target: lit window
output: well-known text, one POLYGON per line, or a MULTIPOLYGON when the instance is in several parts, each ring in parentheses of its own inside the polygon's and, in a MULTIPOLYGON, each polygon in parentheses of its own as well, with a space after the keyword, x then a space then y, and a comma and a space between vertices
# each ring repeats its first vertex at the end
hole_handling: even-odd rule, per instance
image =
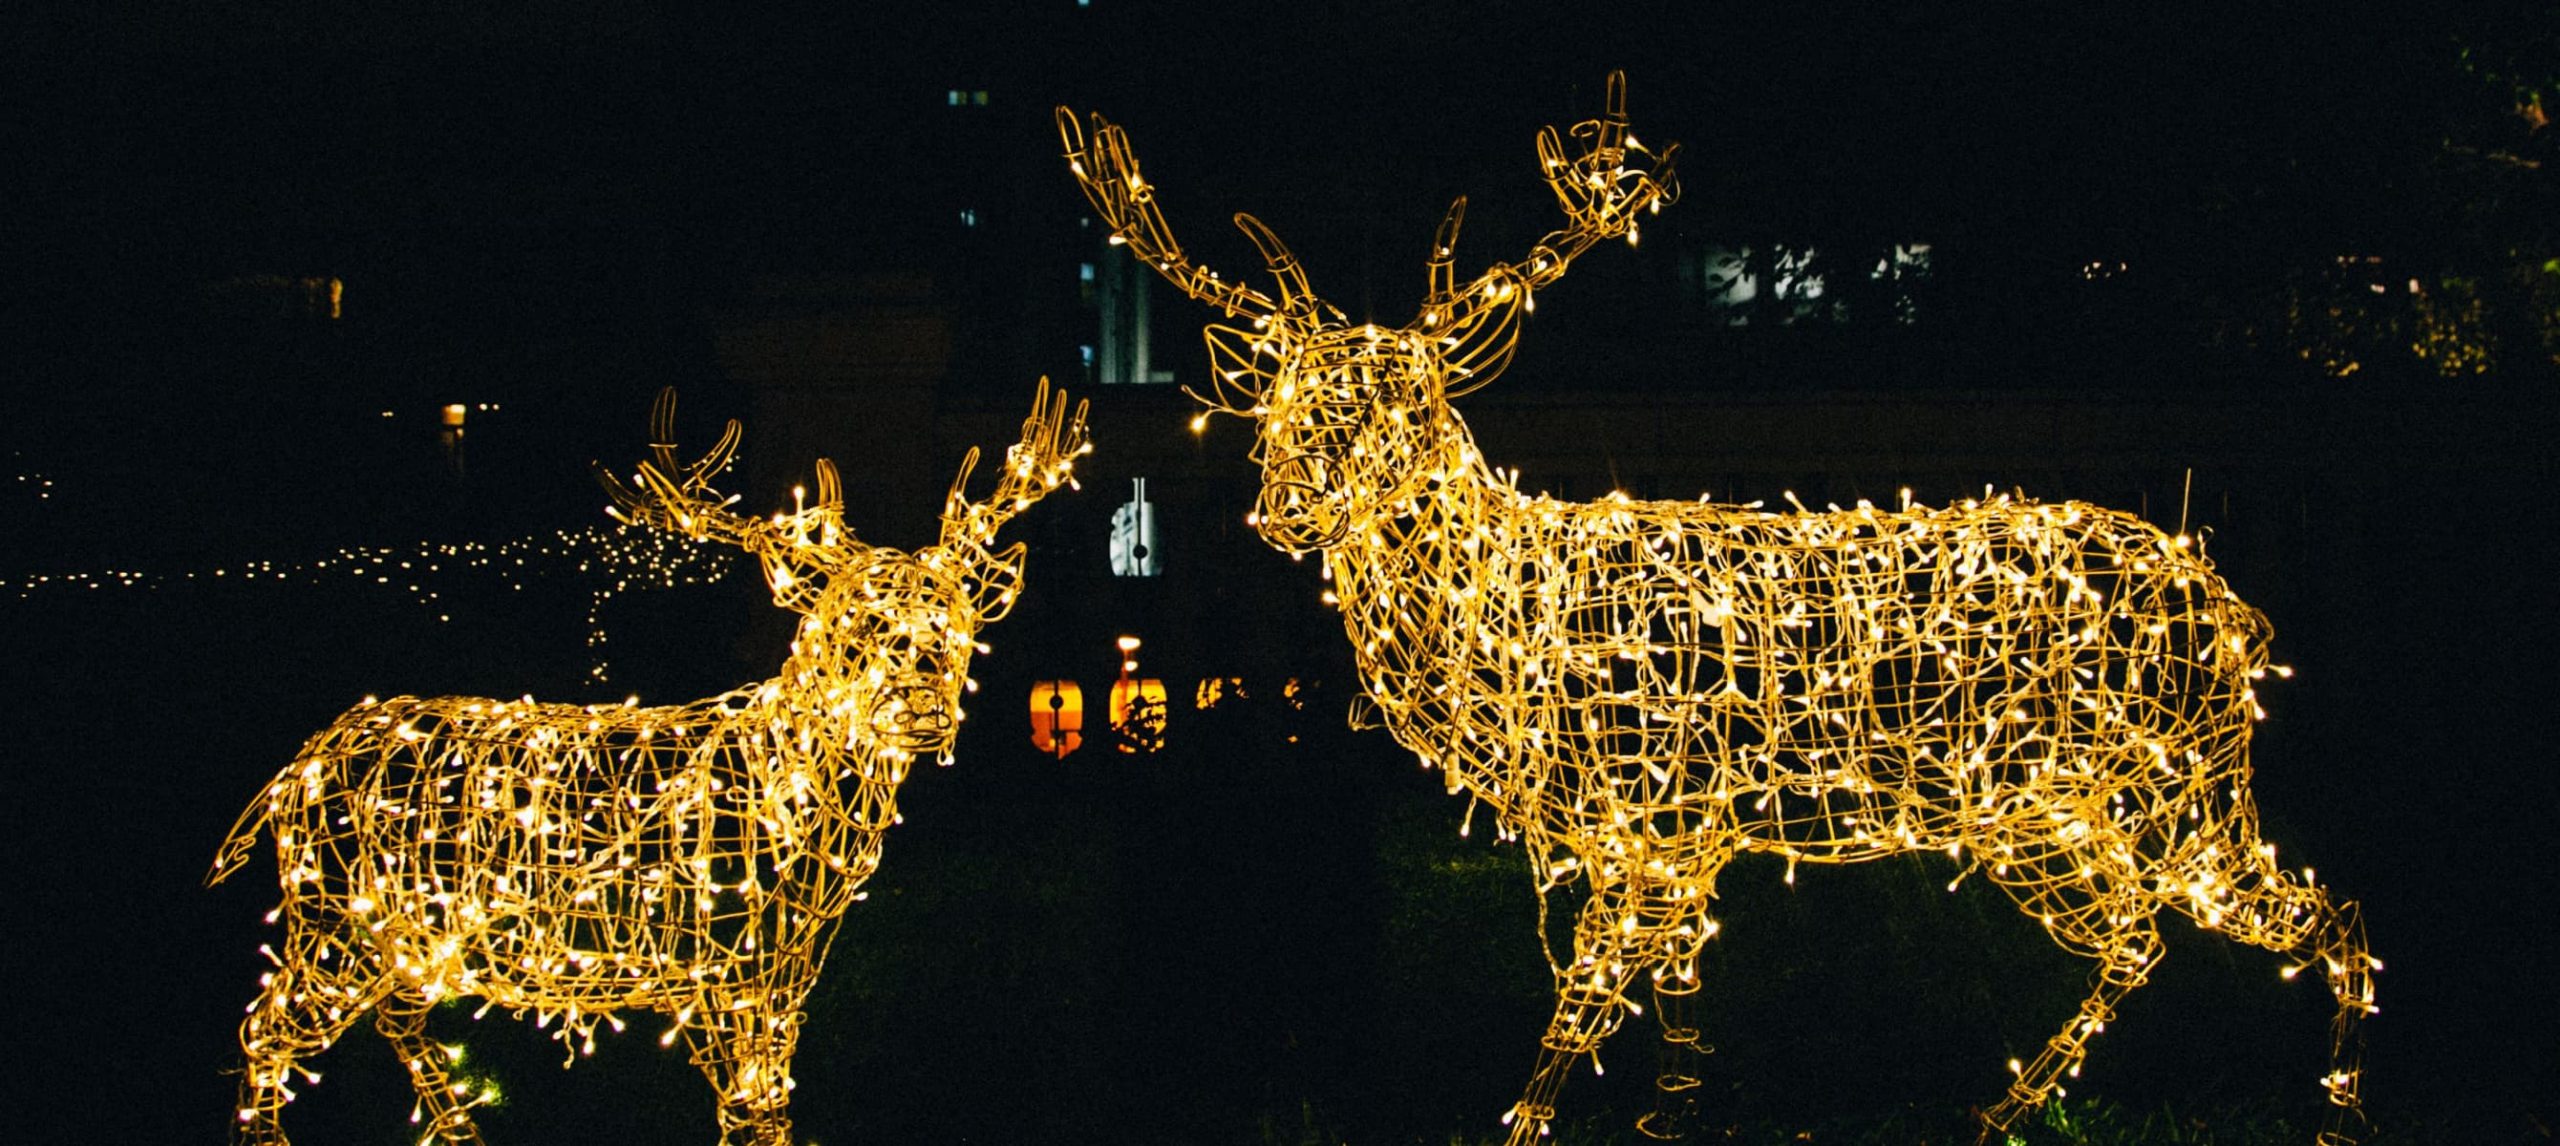
POLYGON ((1116 747, 1120 753, 1135 754, 1153 753, 1163 747, 1169 713, 1166 691, 1161 679, 1136 677, 1138 664, 1135 653, 1141 642, 1134 636, 1122 636, 1117 643, 1123 657, 1120 676, 1111 689, 1109 700, 1109 712, 1116 747))
POLYGON ((1699 269, 1709 309, 1730 326, 1750 326, 1755 316, 1784 325, 1805 321, 1839 321, 1847 313, 1837 299, 1826 300, 1825 266, 1816 250, 1774 245, 1762 248, 1709 246, 1699 269))
POLYGON ((958 89, 950 89, 947 93, 947 101, 949 106, 964 106, 966 93, 958 89))
POLYGON ((974 208, 962 208, 959 213, 962 225, 966 227, 975 227, 978 222, 978 216, 974 208))
POLYGON ((1055 759, 1062 759, 1076 751, 1082 744, 1082 691, 1076 681, 1061 679, 1036 681, 1030 694, 1029 710, 1032 728, 1032 742, 1042 753, 1055 759))

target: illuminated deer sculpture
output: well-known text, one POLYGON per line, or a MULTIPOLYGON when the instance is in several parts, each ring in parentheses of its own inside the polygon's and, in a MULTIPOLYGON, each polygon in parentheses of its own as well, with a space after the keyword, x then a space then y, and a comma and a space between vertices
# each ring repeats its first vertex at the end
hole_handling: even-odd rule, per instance
POLYGON ((468 1111, 478 1098, 453 1084, 423 1025, 430 1006, 456 996, 561 1022, 558 1037, 589 1053, 598 1020, 622 1027, 614 1012, 647 1007, 674 1017, 661 1043, 683 1038, 715 1089, 723 1143, 787 1146, 790 1064, 811 987, 841 916, 878 863, 900 784, 919 758, 948 764, 978 628, 1001 617, 1018 594, 1024 548, 992 549, 998 526, 1070 478, 1073 459, 1087 448, 1082 405, 1071 420, 1045 384, 989 498, 965 497, 974 449, 951 486, 937 544, 911 553, 857 543, 844 523, 836 470, 820 459, 816 500, 765 520, 739 515, 710 486, 739 441, 736 422, 704 458, 685 466, 674 457, 672 390, 657 400, 652 455, 631 487, 604 475, 620 517, 742 548, 761 560, 777 604, 805 615, 780 675, 723 695, 673 707, 591 706, 466 698, 369 700, 314 736, 247 809, 216 858, 209 884, 244 865, 262 829, 275 837, 286 939, 240 1032, 247 1065, 237 1112, 239 1141, 277 1144, 291 1074, 369 1011, 408 1067, 429 1136, 478 1143, 468 1111))
POLYGON ((1568 219, 1517 263, 1496 265, 1462 286, 1451 273, 1463 198, 1438 229, 1421 315, 1402 329, 1349 323, 1315 297, 1292 254, 1251 216, 1235 216, 1278 284, 1271 296, 1193 264, 1175 242, 1120 128, 1058 112, 1070 164, 1117 241, 1192 296, 1252 324, 1208 329, 1213 408, 1252 419, 1263 480, 1252 522, 1275 548, 1320 555, 1344 616, 1365 693, 1395 737, 1526 846, 1543 886, 1588 881, 1571 960, 1555 967, 1557 1004, 1527 1091, 1505 1118, 1515 1145, 1543 1133, 1567 1070, 1642 1006, 1629 993, 1649 983, 1666 1039, 1661 1104, 1641 1125, 1663 1133, 1682 1111, 1699 1033, 1687 1018, 1720 870, 1741 853, 1828 864, 1935 851, 1982 869, 2060 944, 2098 964, 2088 1000, 1985 1114, 1985 1136, 2041 1103, 2162 953, 2155 917, 2164 909, 2321 969, 2339 1003, 2329 1075, 2333 1141, 2358 1121, 2358 1019, 2372 1009, 2372 970, 2357 907, 2276 866, 2248 793, 2254 682, 2268 669, 2266 619, 2234 596, 2188 539, 2098 507, 1996 498, 1953 506, 1776 513, 1705 502, 1561 502, 1521 494, 1482 458, 1450 399, 1486 384, 1508 361, 1531 297, 1598 241, 1637 237, 1637 219, 1674 198, 1673 151, 1647 151, 1627 130, 1622 76, 1611 76, 1604 117, 1538 138, 1545 174, 1568 219))

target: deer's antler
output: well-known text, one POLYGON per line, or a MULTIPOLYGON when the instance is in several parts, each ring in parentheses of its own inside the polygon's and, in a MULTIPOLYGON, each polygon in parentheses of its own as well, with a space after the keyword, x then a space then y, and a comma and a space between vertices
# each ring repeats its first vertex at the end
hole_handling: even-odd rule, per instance
POLYGON ((966 487, 981 454, 974 446, 965 457, 948 493, 942 518, 942 542, 946 547, 963 543, 985 547, 1003 523, 1062 484, 1073 484, 1072 469, 1074 459, 1092 449, 1086 425, 1089 403, 1077 402, 1072 419, 1067 416, 1067 395, 1062 388, 1054 392, 1045 376, 1036 391, 1033 409, 1023 424, 1021 439, 1006 450, 1003 473, 985 500, 973 502, 966 497, 966 487))
MULTIPOLYGON (((651 456, 637 467, 632 488, 599 463, 594 474, 615 504, 609 509, 618 519, 684 533, 695 538, 711 538, 743 546, 762 532, 760 523, 730 510, 737 496, 722 496, 709 482, 731 464, 741 438, 740 424, 732 418, 713 447, 690 465, 677 461, 674 425, 677 392, 671 387, 661 390, 653 404, 650 420, 651 456)), ((835 486, 832 468, 821 463, 821 494, 835 486)))
POLYGON ((1554 127, 1542 128, 1537 142, 1545 177, 1568 217, 1570 225, 1547 236, 1532 253, 1533 263, 1542 254, 1558 257, 1535 287, 1562 275, 1565 262, 1601 239, 1622 236, 1636 238, 1637 216, 1677 199, 1678 184, 1674 173, 1678 144, 1671 145, 1657 156, 1637 141, 1628 129, 1624 72, 1614 70, 1608 77, 1604 117, 1575 124, 1569 133, 1583 146, 1580 154, 1568 155, 1554 127), (1650 166, 1629 166, 1631 156, 1651 159, 1650 166))
POLYGON ((1154 186, 1146 181, 1124 130, 1095 112, 1090 145, 1083 121, 1070 108, 1058 107, 1055 114, 1068 162, 1085 194, 1112 233, 1112 243, 1127 246, 1134 255, 1192 297, 1221 308, 1228 315, 1262 319, 1277 316, 1312 317, 1320 302, 1309 288, 1302 267, 1274 234, 1251 215, 1237 214, 1235 222, 1255 244, 1278 283, 1280 296, 1277 301, 1239 282, 1229 282, 1210 269, 1192 263, 1182 251, 1154 200, 1154 186))
POLYGON ((1625 73, 1614 70, 1608 77, 1604 116, 1573 125, 1569 133, 1582 149, 1569 155, 1555 127, 1541 128, 1537 145, 1546 179, 1567 217, 1567 225, 1542 237, 1520 263, 1497 263, 1464 287, 1454 286, 1453 251, 1464 215, 1465 199, 1454 203, 1435 237, 1421 329, 1443 338, 1457 396, 1486 383, 1507 364, 1517 336, 1519 312, 1535 308, 1531 294, 1561 278, 1573 260, 1601 240, 1623 236, 1634 242, 1638 237, 1637 218, 1677 199, 1678 185, 1674 171, 1678 144, 1654 154, 1628 131, 1625 73))

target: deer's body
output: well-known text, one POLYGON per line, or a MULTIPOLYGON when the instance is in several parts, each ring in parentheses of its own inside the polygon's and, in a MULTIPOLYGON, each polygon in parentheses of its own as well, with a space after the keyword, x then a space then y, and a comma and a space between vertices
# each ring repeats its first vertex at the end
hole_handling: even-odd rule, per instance
POLYGON ((1174 242, 1119 128, 1059 115, 1072 166, 1116 237, 1181 287, 1253 325, 1209 330, 1215 408, 1253 419, 1264 480, 1252 521, 1275 548, 1322 556, 1365 689, 1394 735, 1527 845, 1543 889, 1580 879, 1589 889, 1536 1072, 1509 1116, 1513 1146, 1542 1134, 1568 1066, 1615 1031, 1646 981, 1663 1013, 1665 1105, 1642 1125, 1655 1131, 1682 1112, 1700 1034, 1686 1019, 1720 870, 1744 852, 1826 864, 1936 851, 1983 870, 2060 944, 2098 964, 2089 999, 1986 1115, 1986 1135, 2043 1100, 2161 954, 2154 916, 2166 907, 2234 937, 2321 965, 2339 1004, 2328 1090, 2340 1116, 2327 1137, 2342 1141, 2358 1104, 2355 1020, 2372 1009, 2371 961, 2356 907, 2277 867, 2256 829, 2247 751, 2270 630, 2183 538, 2096 506, 1997 498, 1950 507, 1780 513, 1704 502, 1560 502, 1520 494, 1485 462, 1448 399, 1483 384, 1507 362, 1530 299, 1599 239, 1622 236, 1673 194, 1668 149, 1644 169, 1613 76, 1607 117, 1575 127, 1578 155, 1544 132, 1538 148, 1569 225, 1461 287, 1450 270, 1462 199, 1435 240, 1424 313, 1403 329, 1347 324, 1314 297, 1293 257, 1260 223, 1238 215, 1280 285, 1273 298, 1195 268, 1174 242))
POLYGON ((1992 852, 2052 833, 2008 823, 2026 793, 2082 789, 2115 820, 2153 823, 2166 843, 2189 808, 2220 823, 2214 783, 2246 746, 2255 676, 2265 668, 2264 622, 2183 546, 2144 522, 2095 507, 1994 501, 1967 507, 1781 514, 1696 502, 1563 503, 1521 495, 1478 467, 1359 528, 1324 555, 1354 644, 1376 670, 1363 683, 1397 738, 1497 812, 1530 843, 1582 851, 1635 822, 1701 852, 1675 857, 1692 865, 1745 851, 1834 863, 1916 850, 1992 852), (1982 616, 2042 613, 2038 626, 1984 627, 1982 616))
MULTIPOLYGON (((585 706, 457 697, 366 702, 314 736, 248 809, 218 855, 211 882, 244 865, 262 832, 275 838, 286 940, 240 1034, 247 1062, 238 1119, 243 1141, 282 1142, 277 1120, 292 1072, 369 1010, 407 1064, 430 1132, 452 1142, 476 1142, 469 1094, 456 1091, 423 1031, 427 1007, 458 996, 563 1022, 558 1036, 591 1051, 594 1026, 636 1008, 665 1013, 717 1090, 723 1142, 787 1145, 790 1062, 810 990, 840 918, 878 863, 900 785, 917 759, 948 761, 977 630, 1007 608, 1019 583, 1021 551, 989 552, 996 524, 1063 480, 1083 435, 1044 394, 993 500, 971 505, 955 481, 941 543, 912 554, 855 543, 843 529, 831 469, 822 465, 820 503, 764 523, 738 517, 704 495, 735 437, 680 475, 665 447, 638 494, 612 487, 634 518, 738 544, 762 558, 779 602, 806 614, 779 676, 723 695, 679 706, 585 706)), ((660 441, 673 408, 662 398, 660 441)))

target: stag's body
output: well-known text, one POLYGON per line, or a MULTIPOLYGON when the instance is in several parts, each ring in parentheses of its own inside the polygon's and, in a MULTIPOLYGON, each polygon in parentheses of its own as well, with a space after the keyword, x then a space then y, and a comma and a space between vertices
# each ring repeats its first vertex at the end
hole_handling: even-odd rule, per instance
POLYGON ((1659 1004, 1667 1057, 1653 1131, 1682 1110, 1700 1034, 1686 1019, 1719 872, 1740 853, 1827 864, 1937 851, 1982 868, 2063 946, 2098 963, 2090 998, 1985 1117, 1999 1128, 2042 1100, 2161 954, 2154 916, 2170 907, 2239 939, 2321 964, 2340 1003, 2328 1086, 2342 1135, 2357 1103, 2356 1019, 2371 1009, 2371 962, 2355 907, 2276 867, 2247 793, 2255 682, 2268 670, 2266 619, 2235 596, 2188 540, 2096 506, 1992 499, 1948 507, 1769 513, 1752 506, 1610 499, 1575 504, 1522 495, 1485 462, 1448 398, 1482 384, 1507 361, 1527 299, 1598 239, 1621 235, 1672 194, 1669 151, 1642 171, 1613 76, 1608 117, 1574 129, 1590 149, 1569 158, 1551 131, 1539 147, 1571 225, 1461 288, 1449 271, 1462 200, 1435 242, 1424 314, 1402 330, 1328 320, 1287 250, 1260 223, 1239 215, 1281 286, 1275 300, 1192 267, 1174 244, 1119 129, 1104 125, 1089 151, 1079 123, 1062 113, 1069 153, 1089 197, 1133 251, 1200 298, 1254 319, 1253 329, 1210 329, 1217 408, 1253 418, 1264 481, 1253 521, 1276 548, 1320 554, 1343 612, 1364 689, 1395 736, 1526 845, 1544 889, 1579 879, 1589 887, 1570 962, 1556 967, 1558 1004, 1527 1092, 1508 1117, 1515 1146, 1542 1134, 1568 1066, 1615 1031, 1645 981, 1659 1004))
MULTIPOLYGON (((1993 1113, 2001 1121, 2041 1099, 2162 953, 2152 917, 2165 906, 2247 942, 2326 961, 2359 1014, 2371 998, 2359 924, 2274 861, 2259 841, 2246 756, 2269 628, 2185 542, 2130 516, 2082 504, 2035 505, 2004 497, 1947 508, 1781 513, 1699 502, 1560 502, 1520 494, 1478 461, 1462 427, 1433 456, 1378 456, 1379 473, 1433 474, 1412 498, 1352 515, 1340 541, 1321 549, 1369 695, 1393 735, 1523 844, 1549 886, 1584 879, 1589 890, 1539 1074, 1518 1114, 1545 1121, 1569 1060, 1598 1048, 1649 980, 1676 1051, 1696 1044, 1681 998, 1695 991, 1718 875, 1739 854, 1836 864, 1933 851, 1981 869, 2064 947, 2100 965, 2092 997, 1993 1113)), ((2331 1088, 2353 1101, 2353 1063, 2343 1060, 2331 1088)))
MULTIPOLYGON (((470 1095, 454 1089, 423 1028, 427 1008, 455 996, 563 1022, 558 1036, 591 1051, 594 1026, 622 1010, 666 1013, 717 1091, 723 1142, 787 1144, 790 1063, 808 993, 842 914, 877 865, 900 785, 917 759, 947 761, 977 630, 1009 607, 1019 581, 1021 551, 989 552, 996 524, 1063 480, 1082 439, 1082 413, 1070 430, 1044 394, 993 500, 971 505, 955 481, 941 543, 912 554, 855 543, 843 529, 832 470, 822 464, 819 503, 765 523, 737 517, 703 495, 736 436, 679 477, 668 453, 641 474, 642 494, 614 488, 632 517, 741 545, 762 558, 779 602, 807 614, 779 676, 723 695, 679 706, 584 706, 460 698, 370 700, 314 736, 245 813, 215 862, 214 881, 245 864, 262 828, 275 837, 287 939, 240 1034, 247 1062, 238 1119, 244 1141, 282 1142, 277 1121, 290 1073, 369 1010, 408 1066, 428 1129, 450 1142, 475 1142, 470 1095)), ((661 399, 660 441, 673 405, 661 399)))

